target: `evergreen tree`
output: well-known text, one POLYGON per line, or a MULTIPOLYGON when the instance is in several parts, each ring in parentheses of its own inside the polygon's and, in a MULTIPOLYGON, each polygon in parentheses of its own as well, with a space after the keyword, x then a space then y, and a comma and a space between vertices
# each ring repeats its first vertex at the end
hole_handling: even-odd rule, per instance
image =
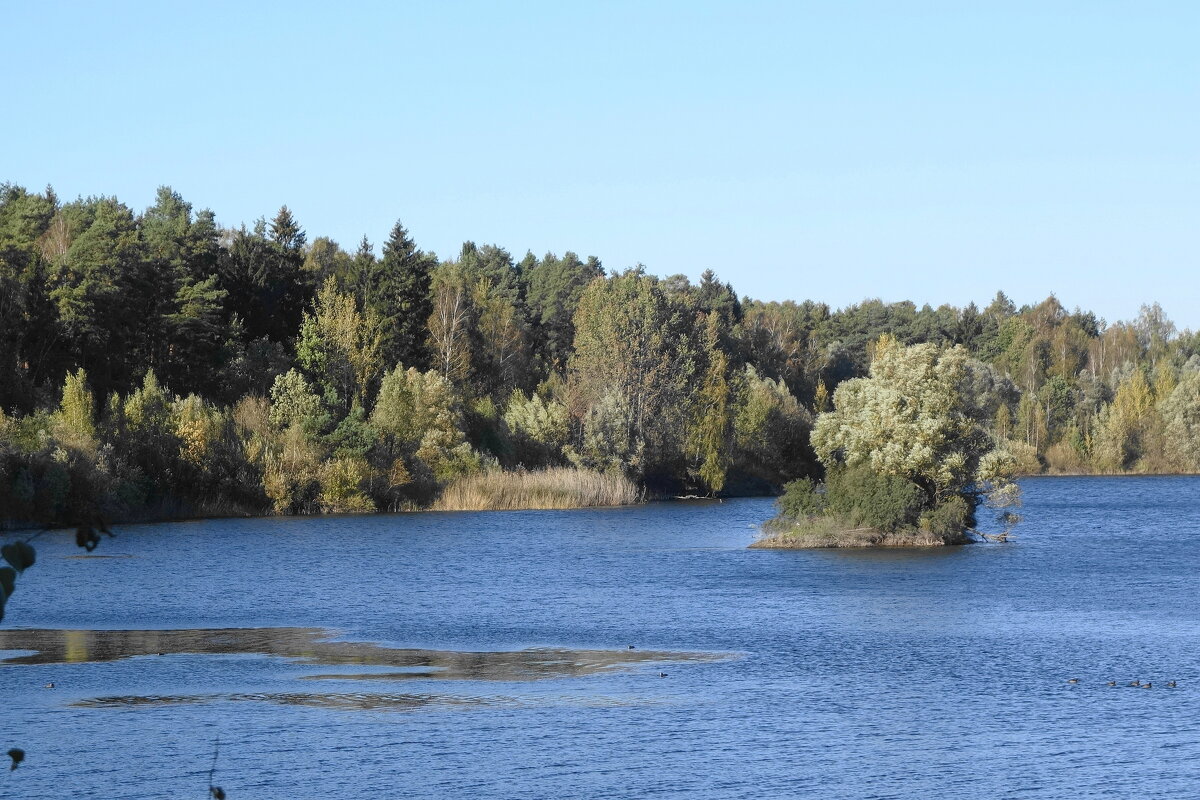
POLYGON ((526 297, 534 340, 534 347, 546 372, 560 371, 566 367, 575 335, 573 317, 584 291, 591 282, 605 275, 599 260, 589 257, 586 263, 580 261, 575 253, 569 251, 560 259, 553 254, 547 254, 541 261, 524 271, 522 276, 526 283, 526 297))
POLYGON ((62 209, 73 229, 79 230, 61 259, 52 264, 49 273, 50 297, 55 305, 69 360, 59 368, 86 367, 98 392, 128 388, 134 377, 150 365, 147 355, 160 331, 155 300, 161 290, 148 265, 133 215, 127 207, 108 197, 78 202, 62 209))
POLYGON ((370 287, 368 302, 380 317, 385 331, 383 350, 385 364, 427 369, 431 360, 426 344, 428 320, 433 309, 430 292, 433 258, 418 249, 401 222, 397 221, 383 247, 383 256, 378 265, 378 281, 370 287))
POLYGON ((279 210, 270 225, 269 231, 271 240, 284 252, 294 254, 302 251, 307 239, 305 233, 285 204, 279 210))
POLYGON ((229 292, 228 309, 242 321, 247 339, 265 338, 274 342, 286 342, 295 336, 302 315, 314 292, 313 278, 303 269, 304 255, 302 248, 306 238, 285 205, 271 224, 269 235, 266 223, 260 219, 249 232, 244 226, 234 234, 227 250, 223 251, 220 271, 222 287, 229 292))

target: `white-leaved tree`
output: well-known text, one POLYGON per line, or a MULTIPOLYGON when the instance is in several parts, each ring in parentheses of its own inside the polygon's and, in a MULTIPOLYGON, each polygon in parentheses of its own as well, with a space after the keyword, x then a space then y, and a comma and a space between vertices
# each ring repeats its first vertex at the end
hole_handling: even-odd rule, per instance
POLYGON ((982 368, 961 346, 943 347, 927 343, 905 347, 887 335, 878 341, 868 377, 843 381, 834 394, 834 410, 818 416, 812 435, 813 448, 826 468, 850 467, 867 468, 872 474, 905 478, 924 491, 929 511, 960 497, 972 513, 981 500, 1001 512, 999 518, 1009 526, 1017 520, 1007 509, 1019 504, 1019 489, 1013 481, 1016 464, 1012 455, 994 441, 989 432, 990 412, 988 399, 981 394, 977 372, 982 368))

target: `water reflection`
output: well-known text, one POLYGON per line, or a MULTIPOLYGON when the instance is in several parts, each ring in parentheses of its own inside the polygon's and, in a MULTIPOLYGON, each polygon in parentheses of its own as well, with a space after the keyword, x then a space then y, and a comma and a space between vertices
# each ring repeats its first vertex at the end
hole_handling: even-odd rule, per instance
POLYGON ((0 660, 0 665, 28 665, 114 661, 139 656, 162 656, 176 654, 253 654, 288 658, 304 664, 395 667, 403 671, 308 676, 314 679, 371 679, 532 680, 556 677, 583 676, 649 662, 714 661, 730 657, 721 653, 639 650, 599 650, 538 648, 516 651, 470 652, 391 648, 372 643, 332 641, 333 632, 318 628, 234 628, 224 629, 154 630, 77 630, 37 629, 0 631, 0 651, 20 651, 0 660))

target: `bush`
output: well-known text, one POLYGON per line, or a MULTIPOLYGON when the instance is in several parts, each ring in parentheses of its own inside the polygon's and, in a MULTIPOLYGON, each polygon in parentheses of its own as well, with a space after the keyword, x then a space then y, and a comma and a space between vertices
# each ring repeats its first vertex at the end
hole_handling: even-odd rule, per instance
POLYGON ((796 520, 810 517, 820 513, 824 510, 826 504, 824 494, 820 493, 813 481, 807 477, 786 483, 784 494, 779 497, 776 503, 781 516, 796 520))
POLYGON ((973 514, 969 504, 965 499, 959 496, 951 496, 939 505, 922 513, 919 520, 919 528, 923 531, 944 538, 953 538, 962 537, 966 529, 973 526, 973 514))
POLYGON ((866 466, 832 468, 827 476, 826 503, 830 511, 848 515, 858 524, 884 531, 892 531, 915 525, 927 502, 926 495, 920 487, 903 477, 876 473, 866 466))
POLYGON ((374 502, 363 492, 363 487, 371 477, 370 467, 364 459, 351 457, 341 457, 327 460, 320 466, 321 506, 325 512, 369 512, 375 510, 374 502))

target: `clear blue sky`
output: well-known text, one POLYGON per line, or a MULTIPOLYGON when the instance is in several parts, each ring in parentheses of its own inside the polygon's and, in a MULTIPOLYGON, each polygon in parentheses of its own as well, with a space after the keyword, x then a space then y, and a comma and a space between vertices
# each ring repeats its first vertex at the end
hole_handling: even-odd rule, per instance
POLYGON ((1200 2, 754 2, 336 3, 10 2, 0 11, 0 39, 6 52, 0 151, 0 178, 37 189, 51 182, 63 197, 111 193, 140 210, 165 183, 233 227, 289 205, 312 237, 328 234, 350 249, 365 232, 377 245, 399 217, 423 248, 450 257, 466 238, 511 249, 595 254, 612 270, 643 262, 651 273, 696 275, 710 266, 741 293, 765 299, 813 298, 839 307, 866 298, 984 304, 1002 287, 1019 305, 1051 294, 1113 320, 1134 318, 1141 303, 1158 300, 1180 327, 1200 327, 1200 2))

